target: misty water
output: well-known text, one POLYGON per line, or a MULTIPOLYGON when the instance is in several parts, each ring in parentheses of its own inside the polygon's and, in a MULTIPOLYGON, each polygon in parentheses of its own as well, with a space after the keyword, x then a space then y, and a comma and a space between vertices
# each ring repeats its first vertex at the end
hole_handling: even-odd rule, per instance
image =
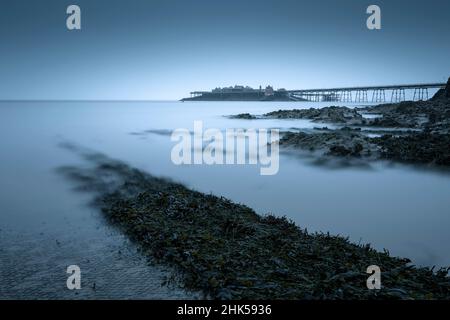
POLYGON ((89 166, 77 155, 59 146, 64 142, 69 142, 123 161, 156 176, 169 177, 196 190, 226 197, 249 206, 261 214, 271 213, 287 216, 303 228, 347 236, 356 243, 369 243, 379 250, 386 248, 392 255, 410 258, 414 264, 428 266, 450 264, 450 173, 404 165, 377 162, 368 167, 332 167, 313 165, 310 160, 297 155, 281 153, 278 175, 262 176, 257 165, 212 165, 175 166, 171 161, 170 153, 174 143, 170 139, 170 132, 177 128, 193 129, 194 120, 203 120, 204 128, 277 128, 286 129, 324 126, 304 120, 249 120, 229 119, 223 116, 245 112, 260 114, 280 109, 320 107, 326 103, 281 102, 1 102, 0 107, 0 298, 181 298, 194 296, 178 287, 160 285, 170 271, 163 267, 149 264, 126 238, 102 219, 101 213, 89 205, 92 195, 74 190, 73 184, 58 173, 57 168, 66 165, 89 166), (82 291, 66 290, 66 267, 73 264, 80 265, 82 272, 82 291))

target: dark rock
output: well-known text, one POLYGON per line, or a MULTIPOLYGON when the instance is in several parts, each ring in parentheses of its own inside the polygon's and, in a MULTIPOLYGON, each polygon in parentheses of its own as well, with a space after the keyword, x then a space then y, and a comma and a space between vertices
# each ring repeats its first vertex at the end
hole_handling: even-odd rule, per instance
POLYGON ((347 156, 351 154, 352 154, 352 150, 343 146, 339 145, 334 145, 329 148, 328 155, 337 156, 347 156))
POLYGON ((227 199, 194 191, 174 182, 154 177, 124 164, 104 157, 90 156, 89 160, 95 163, 94 169, 66 168, 62 171, 79 184, 82 190, 96 190, 97 202, 108 220, 122 230, 142 248, 142 252, 150 256, 154 261, 174 267, 176 278, 181 280, 186 288, 203 291, 207 297, 215 299, 388 299, 450 299, 450 280, 445 269, 434 272, 427 268, 407 268, 408 260, 392 257, 386 252, 379 252, 367 245, 362 246, 351 243, 347 238, 320 233, 310 234, 285 218, 273 216, 260 216, 246 206, 234 203, 227 199), (390 277, 384 277, 382 290, 368 290, 365 284, 367 278, 366 267, 373 264, 378 265, 390 277), (77 177, 90 177, 90 179, 77 179, 77 177))
POLYGON ((243 113, 241 114, 229 116, 229 118, 234 119, 246 119, 248 120, 257 119, 257 117, 252 115, 248 113, 243 113))
POLYGON ((372 142, 377 143, 381 148, 381 155, 383 158, 407 162, 431 164, 450 166, 450 134, 444 134, 420 133, 414 133, 409 135, 397 137, 390 135, 385 135, 380 138, 373 138, 372 142))
POLYGON ((353 124, 361 124, 363 120, 362 114, 359 114, 357 110, 346 107, 331 106, 318 109, 319 108, 302 109, 284 110, 280 110, 264 114, 264 118, 289 119, 309 119, 316 122, 345 123, 350 125, 353 124))
POLYGON ((283 135, 279 142, 280 146, 285 147, 292 147, 317 153, 320 156, 355 157, 359 157, 363 155, 371 156, 377 153, 377 145, 372 143, 369 138, 365 136, 358 130, 354 130, 350 128, 344 129, 342 130, 333 130, 329 132, 317 133, 290 132, 283 135))
POLYGON ((398 121, 394 118, 389 116, 385 116, 387 117, 375 118, 371 123, 372 126, 381 127, 387 127, 394 128, 405 127, 405 126, 404 122, 403 124, 398 121))

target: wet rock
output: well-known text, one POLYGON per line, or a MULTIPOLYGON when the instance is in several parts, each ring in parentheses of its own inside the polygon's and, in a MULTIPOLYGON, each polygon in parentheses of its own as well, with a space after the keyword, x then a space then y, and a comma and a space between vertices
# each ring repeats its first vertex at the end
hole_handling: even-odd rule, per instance
POLYGON ((229 116, 230 119, 244 119, 248 120, 257 119, 257 117, 248 113, 243 113, 241 114, 229 116))
POLYGON ((339 130, 348 131, 361 131, 361 128, 357 127, 351 127, 345 126, 343 127, 339 130))
POLYGON ((368 126, 374 126, 398 128, 412 128, 421 129, 430 128, 436 132, 448 132, 450 127, 450 99, 436 99, 438 100, 420 101, 415 102, 411 101, 406 101, 393 104, 387 104, 363 108, 358 110, 365 113, 381 115, 382 117, 368 120, 366 124, 368 126))
POLYGON ((80 190, 96 191, 98 204, 106 218, 125 233, 141 247, 143 253, 160 263, 174 267, 176 278, 183 282, 184 287, 203 291, 206 297, 217 299, 421 299, 429 298, 440 299, 450 299, 450 281, 447 268, 435 272, 427 268, 407 267, 409 260, 390 257, 387 251, 379 252, 367 245, 355 245, 346 238, 320 233, 309 233, 283 217, 257 215, 252 209, 224 198, 198 192, 168 180, 157 178, 119 162, 95 155, 88 159, 96 164, 93 169, 65 168, 69 178, 90 177, 74 180, 81 186, 80 190), (391 276, 383 278, 382 290, 366 290, 366 267, 373 264, 378 265, 382 271, 391 276), (92 182, 95 187, 87 188, 92 182))
POLYGON ((296 133, 290 132, 283 135, 279 142, 280 147, 291 147, 314 152, 320 156, 354 157, 368 156, 372 156, 377 152, 378 148, 376 144, 371 143, 369 138, 360 133, 359 130, 354 130, 350 128, 344 128, 340 130, 327 131, 322 133, 308 133, 300 132, 296 133))
POLYGON ((433 164, 443 166, 450 166, 450 134, 436 134, 423 132, 425 133, 415 133, 405 136, 400 136, 384 135, 383 137, 370 139, 381 147, 381 157, 405 162, 418 163, 433 164))
MULTIPOLYGON (((369 122, 370 125, 378 127, 383 127, 398 128, 410 126, 410 124, 406 125, 405 124, 400 122, 394 118, 393 117, 385 116, 387 117, 376 118, 369 122)), ((414 127, 415 125, 416 124, 412 125, 414 127)))
POLYGON ((362 124, 364 120, 362 116, 356 109, 353 109, 346 107, 329 106, 331 107, 318 108, 302 109, 284 110, 280 110, 264 114, 264 118, 291 119, 309 119, 316 122, 345 123, 349 125, 356 124, 362 124))

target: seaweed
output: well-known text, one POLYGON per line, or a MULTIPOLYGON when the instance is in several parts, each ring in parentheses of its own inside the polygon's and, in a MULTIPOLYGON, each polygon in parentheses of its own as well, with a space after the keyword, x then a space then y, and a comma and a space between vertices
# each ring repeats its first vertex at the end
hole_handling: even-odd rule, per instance
POLYGON ((450 281, 447 269, 434 270, 427 268, 418 268, 411 265, 409 260, 390 256, 388 251, 379 252, 365 244, 353 244, 346 238, 323 233, 309 233, 285 217, 279 217, 271 214, 263 216, 257 214, 250 208, 224 198, 191 190, 180 184, 147 174, 117 161, 111 161, 104 157, 94 157, 97 165, 94 169, 77 169, 67 170, 68 176, 84 185, 104 186, 97 189, 98 195, 97 202, 105 216, 113 224, 117 226, 139 245, 143 253, 156 262, 174 267, 174 275, 186 288, 203 292, 207 298, 218 299, 448 299, 450 295, 450 281), (374 263, 382 269, 382 288, 378 290, 368 290, 366 284, 367 277, 366 268, 374 263), (112 183, 110 177, 114 175, 118 178, 112 183))

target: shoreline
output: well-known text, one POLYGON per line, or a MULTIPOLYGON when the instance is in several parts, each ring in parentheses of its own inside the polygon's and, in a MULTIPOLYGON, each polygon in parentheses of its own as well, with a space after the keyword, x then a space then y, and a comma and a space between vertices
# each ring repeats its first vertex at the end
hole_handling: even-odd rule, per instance
POLYGON ((387 251, 379 252, 366 245, 353 244, 346 238, 323 233, 309 233, 285 218, 258 215, 249 207, 231 202, 227 199, 194 191, 172 181, 155 177, 99 154, 85 152, 84 157, 93 164, 94 168, 84 169, 73 167, 60 168, 60 172, 78 184, 79 189, 95 192, 97 205, 111 223, 128 235, 141 249, 144 256, 154 259, 159 263, 176 268, 172 281, 179 281, 187 289, 204 292, 205 298, 218 299, 450 299, 450 280, 447 269, 434 270, 411 266, 409 260, 391 257, 387 251), (382 273, 382 290, 368 290, 366 286, 366 268, 372 264, 380 266, 382 273))

